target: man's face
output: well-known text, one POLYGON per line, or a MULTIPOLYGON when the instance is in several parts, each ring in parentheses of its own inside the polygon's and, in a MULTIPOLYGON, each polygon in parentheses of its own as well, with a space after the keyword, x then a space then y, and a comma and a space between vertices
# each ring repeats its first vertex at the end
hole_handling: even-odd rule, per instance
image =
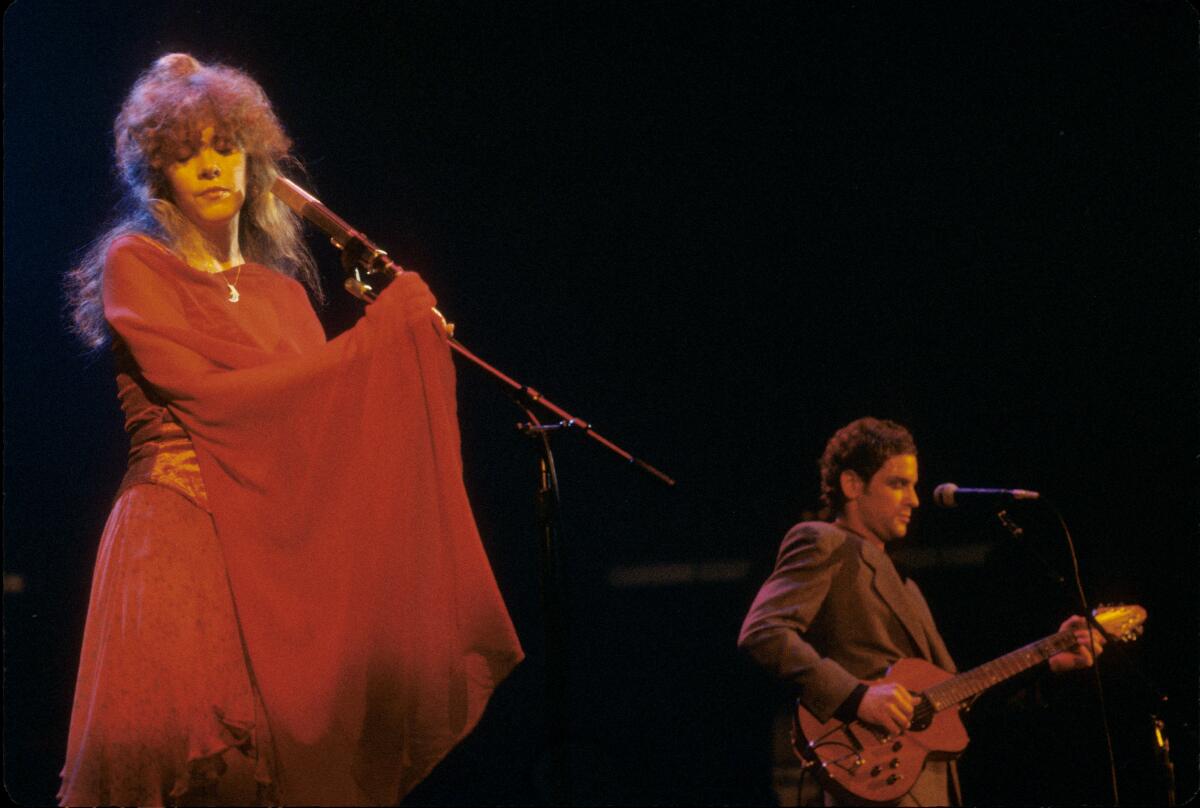
POLYGON ((858 496, 853 499, 861 527, 882 543, 905 536, 914 510, 920 505, 915 488, 918 478, 917 457, 911 453, 890 457, 864 487, 856 476, 858 496))

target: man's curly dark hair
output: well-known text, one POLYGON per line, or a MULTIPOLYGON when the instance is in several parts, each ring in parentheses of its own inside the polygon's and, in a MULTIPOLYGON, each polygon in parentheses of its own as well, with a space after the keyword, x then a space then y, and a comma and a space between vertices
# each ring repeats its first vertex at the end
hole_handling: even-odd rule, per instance
POLYGON ((864 482, 869 482, 876 472, 893 456, 916 453, 915 441, 907 428, 893 421, 866 417, 854 421, 838 430, 829 440, 819 461, 823 518, 832 518, 840 514, 845 504, 840 482, 842 471, 853 470, 864 482))

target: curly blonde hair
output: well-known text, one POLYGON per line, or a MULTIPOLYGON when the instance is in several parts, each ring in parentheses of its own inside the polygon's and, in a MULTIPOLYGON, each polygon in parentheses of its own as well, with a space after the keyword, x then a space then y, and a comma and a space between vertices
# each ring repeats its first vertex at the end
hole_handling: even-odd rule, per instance
POLYGON ((163 55, 135 83, 114 123, 116 167, 125 191, 113 224, 87 248, 77 266, 68 272, 64 283, 73 330, 89 348, 99 348, 111 338, 103 314, 102 289, 105 258, 112 243, 123 235, 140 234, 156 239, 176 252, 188 223, 174 203, 164 168, 174 160, 185 159, 198 148, 201 127, 214 126, 216 136, 231 140, 247 155, 246 198, 239 221, 239 242, 243 257, 306 283, 318 301, 323 300, 318 271, 303 236, 300 219, 268 192, 277 176, 284 173, 303 174, 303 167, 290 152, 291 144, 260 85, 242 71, 221 64, 204 64, 185 52, 163 55))

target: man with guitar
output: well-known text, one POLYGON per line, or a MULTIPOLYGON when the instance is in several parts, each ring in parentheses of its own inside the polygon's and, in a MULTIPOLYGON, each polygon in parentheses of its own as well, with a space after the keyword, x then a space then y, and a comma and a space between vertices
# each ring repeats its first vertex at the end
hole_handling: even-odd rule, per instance
MULTIPOLYGON (((907 428, 890 421, 864 417, 842 428, 829 440, 820 462, 822 498, 829 521, 803 522, 790 530, 781 545, 774 571, 761 588, 742 625, 738 645, 773 676, 793 686, 801 708, 819 728, 825 722, 836 729, 810 740, 811 758, 821 786, 807 777, 800 804, 857 804, 873 802, 907 805, 959 805, 957 775, 949 755, 919 747, 917 732, 942 718, 943 704, 922 705, 923 697, 894 679, 876 682, 899 660, 946 680, 956 669, 916 582, 901 577, 884 550, 887 544, 906 535, 913 511, 919 506, 916 446, 907 428)), ((1051 670, 1058 672, 1091 666, 1105 638, 1076 615, 1065 621, 1055 636, 1013 654, 1024 654, 1015 664, 1028 666, 1048 657, 1051 670)), ((935 699, 932 680, 917 685, 935 699)), ((960 723, 948 733, 961 732, 961 746, 967 741, 960 723)), ((955 746, 956 735, 943 749, 955 746)))

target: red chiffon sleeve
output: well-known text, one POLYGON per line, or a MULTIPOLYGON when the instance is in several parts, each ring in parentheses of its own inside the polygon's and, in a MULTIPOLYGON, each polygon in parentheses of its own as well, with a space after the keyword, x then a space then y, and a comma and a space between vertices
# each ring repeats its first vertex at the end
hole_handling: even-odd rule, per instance
POLYGON ((417 276, 399 276, 354 328, 328 343, 300 284, 264 267, 246 264, 237 279, 240 301, 231 304, 222 278, 197 272, 148 238, 132 237, 117 242, 109 253, 104 290, 105 316, 135 359, 146 381, 160 393, 195 445, 248 654, 279 750, 284 790, 299 793, 315 762, 350 765, 361 788, 387 803, 406 793, 475 725, 494 687, 523 656, 476 529, 462 481, 453 364, 427 289, 417 276))

